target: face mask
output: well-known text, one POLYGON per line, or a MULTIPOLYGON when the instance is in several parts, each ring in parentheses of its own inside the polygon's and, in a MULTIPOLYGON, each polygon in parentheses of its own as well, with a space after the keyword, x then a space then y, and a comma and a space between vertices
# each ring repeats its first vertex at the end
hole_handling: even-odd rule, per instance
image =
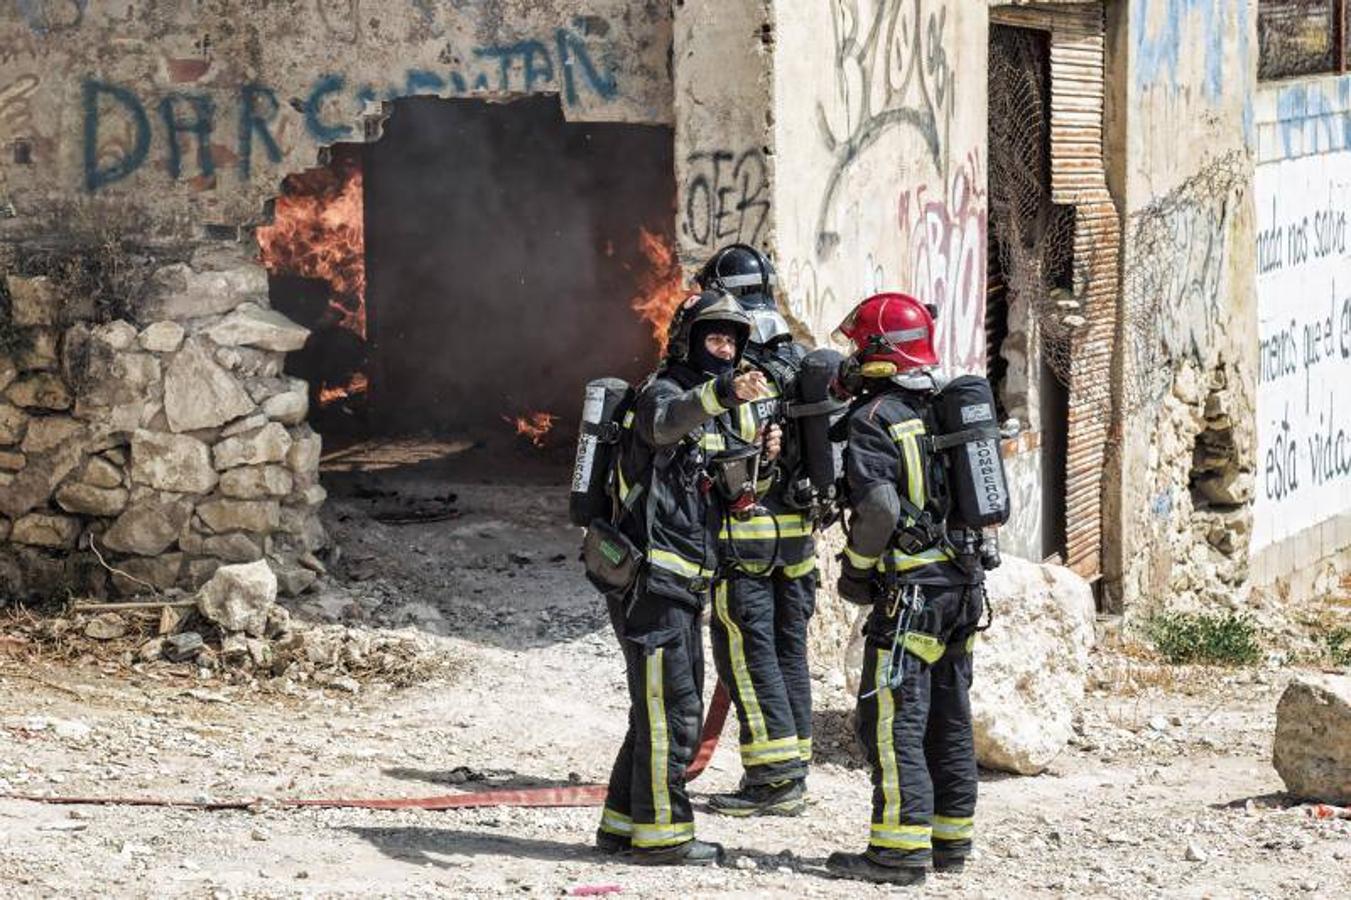
POLYGON ((690 363, 692 367, 711 376, 716 377, 730 372, 734 369, 736 362, 735 358, 728 360, 721 359, 708 351, 703 340, 712 329, 705 329, 699 328, 691 335, 690 363))

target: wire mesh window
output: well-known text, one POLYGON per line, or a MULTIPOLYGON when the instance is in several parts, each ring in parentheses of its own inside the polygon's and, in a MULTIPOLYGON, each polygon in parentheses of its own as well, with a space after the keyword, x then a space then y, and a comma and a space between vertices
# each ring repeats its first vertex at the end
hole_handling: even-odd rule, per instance
POLYGON ((1347 14, 1351 0, 1259 0, 1258 19, 1259 61, 1259 79, 1266 80, 1347 71, 1347 14))

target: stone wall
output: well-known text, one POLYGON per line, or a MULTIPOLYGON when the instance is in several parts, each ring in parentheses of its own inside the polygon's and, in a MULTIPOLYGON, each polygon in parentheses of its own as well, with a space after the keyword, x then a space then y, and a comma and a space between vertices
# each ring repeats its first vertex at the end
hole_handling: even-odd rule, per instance
POLYGON ((233 225, 256 221, 285 175, 314 165, 320 146, 378 136, 382 102, 411 95, 505 99, 528 94, 555 93, 571 120, 672 123, 671 4, 665 0, 477 0, 471 3, 379 2, 372 0, 309 0, 199 4, 169 0, 0 3, 0 215, 0 238, 61 227, 57 219, 72 202, 98 200, 143 210, 153 232, 191 238, 204 224, 233 225))
POLYGON ((1118 58, 1111 120, 1115 128, 1112 182, 1124 206, 1123 316, 1112 479, 1120 481, 1105 544, 1112 605, 1143 616, 1165 605, 1186 606, 1244 603, 1256 459, 1254 422, 1256 317, 1253 302, 1253 97, 1256 86, 1256 0, 1199 0, 1185 4, 1155 0, 1133 0, 1113 21, 1111 43, 1118 58))
POLYGON ((220 564, 269 559, 285 592, 296 593, 313 582, 318 564, 311 554, 327 541, 316 513, 326 494, 317 481, 321 439, 306 425, 308 386, 283 374, 284 355, 303 346, 308 332, 268 307, 266 274, 248 251, 233 245, 201 248, 182 261, 148 267, 144 292, 122 318, 109 318, 59 276, 8 276, 11 316, 4 335, 8 352, 0 361, 4 398, 0 414, 0 529, 10 540, 0 546, 0 595, 44 599, 74 591, 104 592, 109 586, 119 592, 200 586, 220 564))

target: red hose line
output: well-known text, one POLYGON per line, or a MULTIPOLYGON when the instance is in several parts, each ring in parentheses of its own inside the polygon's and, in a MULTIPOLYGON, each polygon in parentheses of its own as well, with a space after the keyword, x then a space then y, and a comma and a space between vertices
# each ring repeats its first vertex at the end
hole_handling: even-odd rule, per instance
MULTIPOLYGON (((603 805, 607 791, 607 785, 592 784, 563 787, 494 790, 419 798, 381 799, 335 799, 249 800, 198 802, 143 798, 54 797, 12 794, 8 798, 54 805, 95 805, 178 808, 205 810, 243 810, 258 806, 282 808, 350 808, 388 810, 411 809, 436 810, 491 807, 589 807, 603 805)), ((719 681, 711 699, 703 726, 696 756, 686 771, 686 781, 692 781, 705 770, 715 750, 730 707, 730 698, 723 684, 719 681)))

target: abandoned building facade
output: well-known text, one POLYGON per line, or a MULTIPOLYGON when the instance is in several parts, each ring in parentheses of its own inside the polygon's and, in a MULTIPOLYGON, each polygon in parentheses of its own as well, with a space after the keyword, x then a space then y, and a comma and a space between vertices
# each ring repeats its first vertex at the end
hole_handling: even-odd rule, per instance
POLYGON ((821 343, 858 299, 898 288, 937 305, 944 365, 989 374, 998 387, 1016 515, 1002 533, 1006 553, 1061 562, 1097 583, 1103 611, 1245 603, 1251 595, 1309 596, 1351 551, 1351 458, 1336 366, 1351 366, 1351 97, 1344 0, 1108 0, 1009 4, 983 0, 578 0, 431 2, 320 0, 220 3, 25 0, 0 12, 0 261, 5 267, 0 468, 0 582, 9 596, 199 584, 219 564, 269 557, 288 591, 304 590, 324 541, 319 465, 323 438, 359 427, 381 433, 551 425, 573 429, 583 382, 605 374, 637 377, 656 358, 652 335, 689 274, 718 246, 740 240, 766 248, 778 264, 784 309, 801 333, 821 343))

